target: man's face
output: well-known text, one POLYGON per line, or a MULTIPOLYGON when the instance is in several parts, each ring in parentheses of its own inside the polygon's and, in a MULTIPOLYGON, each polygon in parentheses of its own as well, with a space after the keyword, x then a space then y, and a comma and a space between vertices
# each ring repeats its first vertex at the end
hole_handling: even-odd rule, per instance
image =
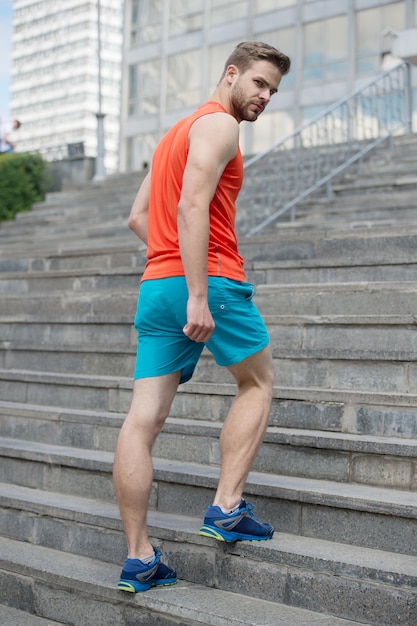
POLYGON ((245 72, 241 74, 237 71, 233 78, 231 90, 231 102, 234 114, 239 123, 244 120, 252 122, 256 120, 268 104, 271 98, 277 91, 282 77, 281 73, 277 67, 268 61, 261 60, 253 62, 245 72))

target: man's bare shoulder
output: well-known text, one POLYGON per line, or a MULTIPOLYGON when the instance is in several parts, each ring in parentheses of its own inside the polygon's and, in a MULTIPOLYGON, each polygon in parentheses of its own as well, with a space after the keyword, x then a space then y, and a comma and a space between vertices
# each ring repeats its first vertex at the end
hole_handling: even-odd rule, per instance
MULTIPOLYGON (((212 132, 220 133, 224 132, 233 135, 238 135, 239 127, 237 120, 233 116, 226 112, 219 111, 203 115, 196 120, 191 127, 190 132, 201 132, 214 133, 212 132)), ((216 136, 212 135, 212 139, 216 136)))
POLYGON ((235 156, 239 142, 239 125, 235 118, 228 113, 220 111, 204 115, 196 120, 189 131, 189 146, 191 150, 194 145, 195 149, 207 151, 207 153, 211 153, 221 159, 221 154, 227 161, 235 156))

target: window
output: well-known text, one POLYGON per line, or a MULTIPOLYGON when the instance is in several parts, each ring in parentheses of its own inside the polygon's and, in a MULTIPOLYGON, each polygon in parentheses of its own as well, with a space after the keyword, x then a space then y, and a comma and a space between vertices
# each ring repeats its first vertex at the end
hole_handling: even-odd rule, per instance
POLYGON ((288 135, 294 130, 294 120, 290 111, 275 111, 277 112, 263 113, 256 122, 250 127, 253 129, 252 140, 251 153, 257 153, 267 149, 276 142, 288 135))
POLYGON ((161 38, 162 28, 162 0, 132 0, 131 11, 131 43, 134 44, 144 43, 157 40, 161 38))
POLYGON ((356 70, 357 74, 362 74, 373 73, 379 70, 381 66, 382 54, 391 49, 391 34, 387 32, 384 34, 384 29, 392 29, 395 31, 399 31, 405 28, 405 2, 403 1, 367 10, 361 11, 356 15, 356 70))
POLYGON ((171 111, 182 108, 190 107, 201 103, 201 50, 193 50, 168 57, 167 86, 167 111, 171 111))
POLYGON ((320 114, 320 113, 326 108, 327 104, 316 104, 318 105, 307 106, 302 108, 301 112, 302 118, 302 124, 303 124, 310 121, 320 114))
POLYGON ((127 144, 126 165, 128 171, 137 171, 148 168, 151 162, 152 156, 158 141, 158 137, 154 134, 149 133, 147 134, 139 135, 127 139, 127 144))
POLYGON ((159 109, 160 77, 160 61, 158 59, 129 67, 129 79, 128 92, 129 96, 128 107, 128 115, 137 115, 156 114, 159 109))
POLYGON ((204 6, 203 0, 170 0, 170 7, 169 36, 173 36, 188 32, 199 30, 203 28, 204 6))
POLYGON ((232 41, 211 47, 209 51, 209 94, 205 94, 208 96, 211 94, 218 83, 222 74, 226 62, 231 53, 240 40, 232 41))
POLYGON ((346 76, 347 70, 348 44, 348 17, 344 15, 321 21, 305 24, 304 29, 303 78, 304 82, 317 82, 327 80, 332 80, 346 76))
POLYGON ((248 0, 212 0, 210 18, 210 25, 223 24, 227 22, 233 23, 235 21, 242 18, 246 18, 248 13, 248 0))
POLYGON ((255 11, 258 13, 262 13, 269 12, 289 6, 297 5, 297 0, 256 0, 255 5, 255 11))
POLYGON ((295 78, 296 70, 295 43, 295 28, 291 27, 289 28, 271 31, 259 34, 258 39, 275 47, 291 58, 291 65, 290 72, 282 78, 279 89, 281 91, 288 87, 293 87, 295 78))

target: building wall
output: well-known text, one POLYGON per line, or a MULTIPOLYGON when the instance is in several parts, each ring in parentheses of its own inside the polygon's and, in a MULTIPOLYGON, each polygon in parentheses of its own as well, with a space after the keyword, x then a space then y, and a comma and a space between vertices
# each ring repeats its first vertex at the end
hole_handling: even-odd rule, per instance
MULTIPOLYGON (((55 151, 59 147, 69 143, 84 142, 85 152, 88 156, 96 156, 96 114, 98 110, 98 51, 97 0, 14 0, 14 27, 12 61, 11 108, 13 117, 22 122, 18 138, 18 149, 22 151, 41 150, 55 151)), ((122 34, 122 0, 100 0, 101 16, 101 45, 102 111, 105 115, 106 168, 110 171, 118 170, 122 34)))
MULTIPOLYGON (((242 123, 240 144, 245 155, 263 150, 315 115, 326 106, 368 81, 380 72, 383 55, 391 49, 392 32, 417 26, 417 0, 136 0, 126 0, 125 7, 120 160, 120 170, 137 170, 150 160, 155 146, 161 136, 174 123, 209 97, 222 72, 225 60, 235 45, 242 40, 263 40, 286 52, 292 59, 291 73, 283 78, 280 89, 256 124, 242 123)), ((417 109, 417 96, 413 105, 417 109)))

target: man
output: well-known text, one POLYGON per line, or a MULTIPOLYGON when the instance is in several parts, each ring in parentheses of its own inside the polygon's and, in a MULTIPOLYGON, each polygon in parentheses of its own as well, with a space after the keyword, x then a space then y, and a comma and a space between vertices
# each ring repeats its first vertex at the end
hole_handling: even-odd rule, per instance
POLYGON ((12 132, 18 130, 21 125, 20 121, 16 120, 11 121, 13 122, 0 123, 0 153, 11 153, 15 151, 16 144, 12 140, 10 136, 12 132))
POLYGON ((178 385, 190 379, 204 346, 211 351, 218 365, 227 367, 236 380, 238 392, 225 421, 220 438, 221 472, 213 504, 208 506, 199 534, 223 541, 271 539, 274 529, 270 524, 260 522, 242 497, 245 482, 267 427, 273 388, 272 358, 267 330, 252 300, 255 288, 244 281, 243 258, 239 254, 234 230, 235 204, 243 179, 243 167, 239 144, 239 124, 244 120, 252 122, 257 119, 278 89, 282 76, 289 71, 290 58, 268 45, 258 42, 242 42, 231 54, 211 99, 190 116, 179 122, 167 133, 155 150, 150 170, 139 190, 129 217, 129 226, 148 247, 148 260, 141 283, 135 325, 138 331, 138 348, 132 404, 119 436, 114 465, 114 485, 128 544, 128 556, 117 588, 132 592, 143 591, 153 586, 175 584, 177 572, 160 562, 161 553, 151 545, 147 534, 146 517, 152 482, 152 446, 169 413, 178 385))

